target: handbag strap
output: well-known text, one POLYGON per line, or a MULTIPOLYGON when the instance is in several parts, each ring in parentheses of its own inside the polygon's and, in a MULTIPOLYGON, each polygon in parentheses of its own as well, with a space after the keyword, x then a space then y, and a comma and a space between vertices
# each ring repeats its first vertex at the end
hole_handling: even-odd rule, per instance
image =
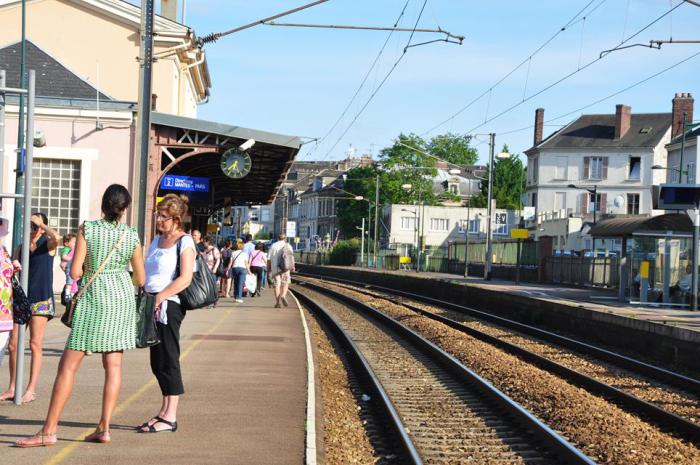
POLYGON ((83 285, 74 298, 77 302, 84 293, 91 285, 99 274, 103 271, 107 263, 111 257, 121 244, 129 229, 125 229, 122 233, 118 241, 114 245, 99 267, 84 286, 83 285))

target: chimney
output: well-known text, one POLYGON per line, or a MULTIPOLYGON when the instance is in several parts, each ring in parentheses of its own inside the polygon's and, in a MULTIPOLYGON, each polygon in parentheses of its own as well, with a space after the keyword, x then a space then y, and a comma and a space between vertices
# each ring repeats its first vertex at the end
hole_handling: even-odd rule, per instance
POLYGON ((161 0, 161 16, 173 21, 177 22, 178 0, 161 0))
POLYGON ((631 107, 621 104, 616 105, 615 126, 615 139, 620 139, 624 137, 627 132, 630 128, 631 122, 631 107))
POLYGON ((538 145, 542 142, 543 138, 544 108, 538 108, 535 112, 534 137, 534 146, 538 145))
POLYGON ((694 99, 690 93, 676 93, 674 98, 672 101, 672 130, 671 137, 673 138, 683 133, 683 116, 685 112, 686 117, 686 123, 691 123, 693 120, 693 115, 694 99))

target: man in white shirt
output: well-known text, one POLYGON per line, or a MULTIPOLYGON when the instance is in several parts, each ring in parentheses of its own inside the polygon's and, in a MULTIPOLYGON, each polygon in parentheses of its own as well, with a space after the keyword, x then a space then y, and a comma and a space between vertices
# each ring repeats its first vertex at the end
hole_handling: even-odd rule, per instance
POLYGON ((247 233, 244 237, 244 246, 243 250, 249 257, 254 253, 255 249, 255 245, 252 241, 252 235, 247 233))
POLYGON ((291 279, 291 271, 294 270, 294 264, 292 259, 291 269, 282 270, 280 266, 285 251, 293 257, 293 250, 290 244, 285 241, 286 237, 284 233, 278 234, 278 241, 273 244, 269 251, 268 272, 274 283, 276 302, 275 308, 281 308, 281 301, 285 306, 289 306, 286 297, 291 279))

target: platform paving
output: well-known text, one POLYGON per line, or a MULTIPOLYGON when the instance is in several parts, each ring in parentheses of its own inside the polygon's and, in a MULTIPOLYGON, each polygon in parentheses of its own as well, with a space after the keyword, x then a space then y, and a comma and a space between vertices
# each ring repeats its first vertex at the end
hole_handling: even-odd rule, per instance
MULTIPOLYGON (((11 447, 15 440, 38 432, 46 412, 53 380, 68 330, 56 319, 48 324, 44 356, 45 364, 35 402, 18 407, 9 402, 0 402, 0 464, 120 464, 196 464, 287 465, 304 463, 306 389, 306 348, 300 314, 296 306, 274 310, 272 292, 268 291, 260 298, 246 299, 243 304, 234 304, 229 298, 221 302, 216 309, 189 311, 182 325, 182 364, 186 394, 181 398, 177 433, 137 434, 133 428, 154 415, 160 406, 160 391, 150 371, 147 349, 126 352, 122 392, 112 426, 112 443, 107 445, 83 443, 79 438, 93 430, 100 413, 103 373, 99 354, 86 358, 79 373, 76 388, 61 420, 58 445, 49 448, 21 449, 11 447)), ((8 379, 7 363, 0 370, 0 387, 5 388, 8 379)))

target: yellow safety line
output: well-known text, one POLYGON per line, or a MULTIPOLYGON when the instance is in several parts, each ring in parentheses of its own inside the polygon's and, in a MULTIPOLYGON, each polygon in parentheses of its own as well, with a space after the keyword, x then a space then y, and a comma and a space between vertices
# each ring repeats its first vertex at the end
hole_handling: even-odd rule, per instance
MULTIPOLYGON (((73 439, 74 442, 64 447, 56 454, 47 461, 45 465, 56 465, 60 463, 66 458, 81 444, 85 437, 94 432, 94 429, 88 429, 73 439)), ((156 384, 156 379, 152 378, 127 399, 118 405, 113 414, 115 417, 131 405, 135 401, 140 398, 143 394, 156 384)), ((217 330, 231 314, 233 310, 229 308, 226 313, 205 335, 208 336, 217 330)), ((191 343, 181 355, 180 360, 184 360, 206 337, 205 337, 191 343)))

